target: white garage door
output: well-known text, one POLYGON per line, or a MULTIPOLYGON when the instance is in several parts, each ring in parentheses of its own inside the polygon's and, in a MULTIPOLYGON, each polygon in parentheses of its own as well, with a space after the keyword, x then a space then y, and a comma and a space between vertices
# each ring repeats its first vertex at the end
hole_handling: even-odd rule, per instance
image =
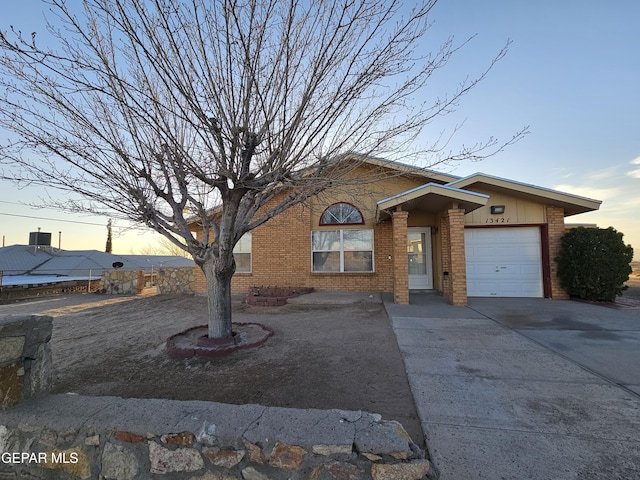
POLYGON ((465 247, 467 271, 467 296, 478 297, 492 296, 499 297, 543 297, 542 270, 540 236, 540 231, 538 227, 523 227, 519 228, 489 228, 465 229, 465 247))

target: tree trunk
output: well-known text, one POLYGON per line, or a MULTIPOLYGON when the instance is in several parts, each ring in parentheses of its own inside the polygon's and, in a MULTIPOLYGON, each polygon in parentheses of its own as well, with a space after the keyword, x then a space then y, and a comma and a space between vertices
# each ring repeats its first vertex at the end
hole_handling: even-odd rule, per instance
POLYGON ((229 192, 226 187, 221 190, 223 200, 221 220, 215 233, 214 243, 209 248, 202 266, 207 282, 208 304, 209 315, 208 324, 208 339, 223 339, 232 337, 232 318, 231 281, 236 269, 233 251, 236 242, 234 232, 239 206, 245 191, 235 191, 229 192))
MULTIPOLYGON (((231 290, 231 282, 235 268, 224 267, 222 260, 211 255, 205 262, 202 267, 206 278, 207 285, 208 307, 208 338, 230 338, 232 335, 232 313, 231 290)), ((230 263, 233 265, 233 258, 230 263)))

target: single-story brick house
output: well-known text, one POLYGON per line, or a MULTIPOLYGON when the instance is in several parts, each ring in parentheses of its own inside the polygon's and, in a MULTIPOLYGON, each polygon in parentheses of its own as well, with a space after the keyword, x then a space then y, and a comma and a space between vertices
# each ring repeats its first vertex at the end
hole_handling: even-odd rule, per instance
MULTIPOLYGON (((324 192, 306 204, 294 207, 245 235, 234 249, 237 267, 232 285, 233 291, 242 292, 253 286, 279 286, 312 287, 318 290, 370 291, 393 292, 396 303, 409 303, 409 290, 437 290, 455 305, 466 305, 468 296, 567 298, 556 277, 555 259, 564 230, 564 217, 599 209, 600 201, 480 173, 461 177, 368 157, 362 167, 388 172, 372 183, 324 192)), ((205 290, 204 276, 200 274, 197 290, 205 290)))

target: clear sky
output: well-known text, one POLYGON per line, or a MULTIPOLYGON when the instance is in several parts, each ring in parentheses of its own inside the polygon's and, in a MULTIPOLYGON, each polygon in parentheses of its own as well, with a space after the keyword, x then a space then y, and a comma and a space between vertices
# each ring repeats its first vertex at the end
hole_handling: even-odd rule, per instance
MULTIPOLYGON (((425 48, 433 49, 450 34, 460 43, 472 35, 477 35, 434 79, 432 93, 449 91, 466 76, 478 74, 509 39, 513 42, 507 55, 494 69, 463 101, 455 113, 430 126, 425 135, 435 135, 456 124, 465 123, 452 145, 469 144, 495 136, 504 141, 524 126, 529 126, 530 134, 500 154, 478 163, 467 162, 454 166, 434 167, 463 177, 477 171, 604 201, 599 211, 567 218, 567 223, 594 223, 602 227, 612 226, 625 234, 625 242, 634 245, 636 259, 640 257, 640 82, 640 3, 636 0, 541 0, 534 2, 522 0, 441 0, 433 12, 433 26, 426 39, 425 48)), ((107 218, 81 217, 47 209, 32 209, 22 204, 47 196, 43 190, 32 188, 18 190, 5 181, 0 181, 0 232, 7 245, 27 242, 29 232, 38 228, 51 233, 55 246, 62 231, 62 249, 105 249, 107 218), (27 216, 58 219, 47 220, 27 216)), ((5 31, 12 24, 28 32, 42 29, 42 4, 36 0, 4 3, 0 28, 5 31)), ((114 252, 130 253, 155 243, 156 234, 124 231, 128 225, 115 221, 114 252)))

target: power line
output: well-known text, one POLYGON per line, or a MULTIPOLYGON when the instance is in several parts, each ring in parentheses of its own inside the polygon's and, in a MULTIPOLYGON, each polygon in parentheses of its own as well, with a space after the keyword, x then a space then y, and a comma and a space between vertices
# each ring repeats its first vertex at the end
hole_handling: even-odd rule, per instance
MULTIPOLYGON (((0 212, 0 215, 10 216, 22 218, 37 219, 59 222, 68 223, 72 223, 88 225, 97 226, 103 226, 107 225, 102 223, 86 222, 60 219, 17 214, 12 214, 8 213, 0 212)), ((24 203, 8 201, 4 200, 0 200, 0 203, 21 206, 25 206, 24 203)), ((56 207, 38 207, 38 209, 64 210, 62 208, 56 207)), ((113 228, 123 229, 127 227, 118 227, 114 226, 113 228)))
MULTIPOLYGON (((81 224, 85 225, 100 226, 104 227, 106 225, 101 223, 85 222, 80 221, 66 220, 51 218, 35 216, 24 215, 5 213, 0 213, 0 215, 22 218, 37 219, 51 221, 67 223, 81 224)), ((9 202, 4 202, 7 203, 9 202)), ((122 228, 124 227, 119 227, 122 228)))
POLYGON ((11 205, 26 206, 30 207, 32 209, 36 209, 40 210, 44 209, 47 210, 56 210, 69 213, 69 210, 59 206, 42 206, 31 204, 25 203, 15 202, 4 200, 0 200, 0 203, 9 204, 11 205))

